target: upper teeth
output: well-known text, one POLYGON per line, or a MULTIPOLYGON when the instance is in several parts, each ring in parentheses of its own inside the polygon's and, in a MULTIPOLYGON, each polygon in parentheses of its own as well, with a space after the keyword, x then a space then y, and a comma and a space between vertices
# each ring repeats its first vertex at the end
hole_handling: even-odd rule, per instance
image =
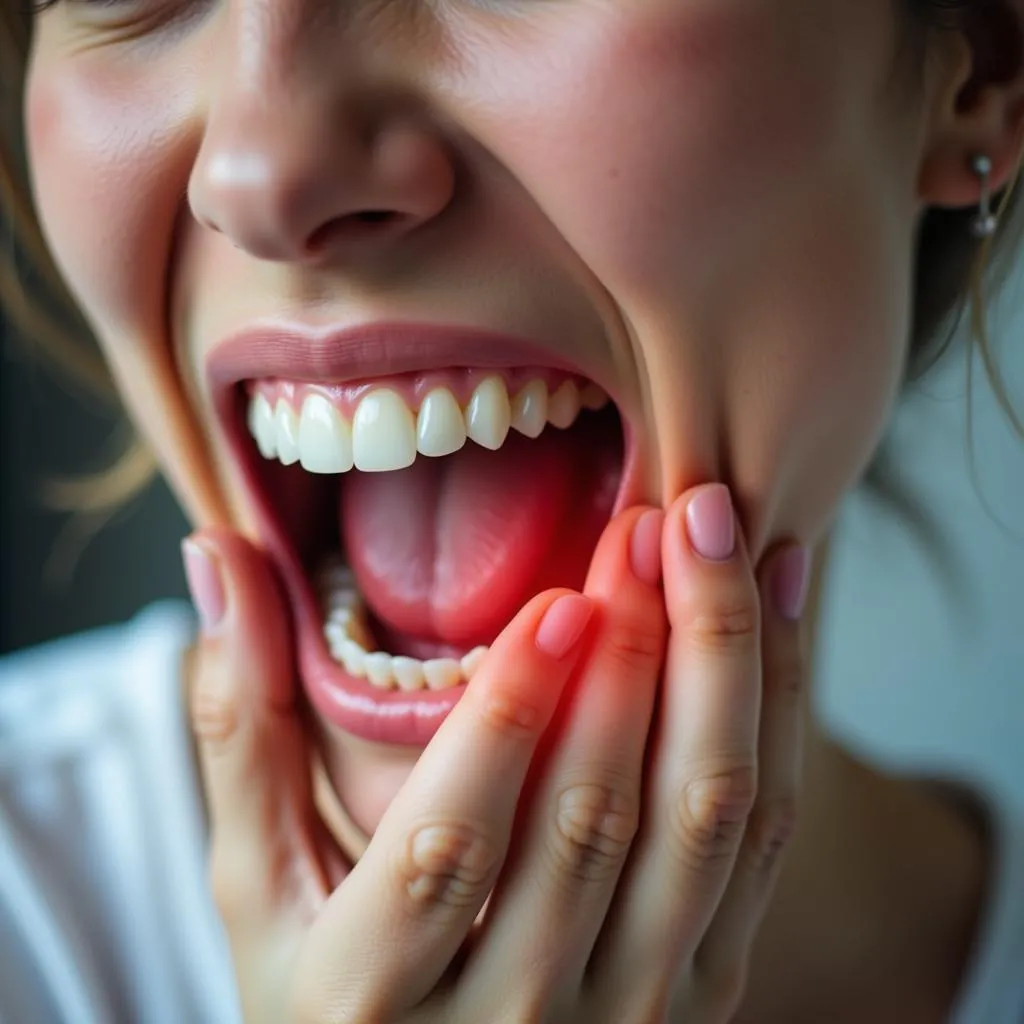
POLYGON ((459 451, 468 438, 494 451, 502 446, 511 428, 535 439, 548 423, 564 430, 576 420, 581 408, 600 409, 609 399, 594 383, 580 388, 574 380, 564 380, 551 395, 543 379, 531 380, 510 399, 505 381, 497 375, 484 378, 476 387, 463 410, 451 390, 440 385, 427 393, 417 410, 412 410, 398 391, 384 386, 370 391, 361 398, 350 422, 325 395, 312 391, 306 395, 299 414, 285 398, 278 398, 273 408, 266 395, 258 390, 249 402, 248 425, 262 455, 289 465, 297 461, 312 473, 342 473, 353 469, 381 472, 402 469, 412 464, 418 454, 435 457, 459 451))

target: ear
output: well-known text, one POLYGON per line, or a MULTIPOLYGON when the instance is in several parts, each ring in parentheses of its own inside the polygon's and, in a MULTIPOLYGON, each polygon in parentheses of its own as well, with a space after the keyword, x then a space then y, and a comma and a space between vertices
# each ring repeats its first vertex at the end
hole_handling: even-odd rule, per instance
POLYGON ((946 30, 939 33, 934 45, 940 50, 931 64, 928 98, 930 114, 918 182, 919 197, 927 206, 966 207, 979 203, 982 184, 972 168, 972 158, 980 153, 988 156, 992 165, 990 188, 995 194, 1010 182, 1024 155, 1024 0, 1006 0, 1001 4, 979 4, 975 22, 968 30, 946 30))

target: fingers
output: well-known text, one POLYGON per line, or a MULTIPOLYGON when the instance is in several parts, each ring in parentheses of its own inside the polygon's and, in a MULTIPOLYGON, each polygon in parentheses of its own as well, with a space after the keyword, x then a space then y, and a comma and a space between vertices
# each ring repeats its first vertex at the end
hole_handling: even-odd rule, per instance
POLYGON ((303 913, 325 897, 308 845, 313 821, 308 762, 295 702, 288 620, 276 580, 266 560, 243 538, 224 530, 208 530, 191 537, 183 547, 188 579, 203 627, 198 662, 190 693, 190 710, 209 807, 211 835, 210 872, 214 896, 229 931, 248 938, 257 922, 273 917, 278 909, 303 913))
POLYGON ((595 553, 585 592, 602 606, 601 622, 586 662, 557 710, 560 728, 550 731, 552 754, 545 765, 543 778, 516 828, 517 842, 489 905, 487 927, 459 987, 470 1009, 507 977, 509 964, 531 964, 530 976, 520 986, 541 994, 561 990, 574 999, 636 831, 640 810, 643 757, 664 653, 667 625, 660 585, 660 545, 664 513, 637 507, 619 515, 606 529, 595 553))
POLYGON ((428 996, 456 954, 501 870, 520 793, 540 738, 550 722, 563 689, 583 653, 594 606, 586 597, 566 591, 551 591, 532 599, 498 638, 460 700, 418 760, 410 776, 386 812, 368 848, 310 933, 311 944, 302 968, 310 983, 331 973, 338 979, 329 992, 312 997, 329 1003, 309 1008, 341 1020, 352 1006, 371 1019, 386 1019, 428 996))
POLYGON ((662 545, 666 601, 671 630, 659 711, 652 737, 652 765, 644 818, 618 899, 613 905, 590 969, 596 987, 611 1004, 626 991, 650 993, 652 1013, 679 964, 689 962, 725 890, 757 788, 757 743, 761 688, 759 599, 754 576, 726 487, 716 484, 695 488, 674 503, 667 516, 662 545))
POLYGON ((763 626, 762 652, 763 690, 758 754, 759 766, 758 792, 733 873, 721 903, 695 957, 695 970, 711 1002, 733 1012, 740 996, 753 941, 768 904, 778 874, 780 854, 794 831, 801 765, 804 686, 805 676, 800 621, 809 575, 809 554, 806 548, 790 545, 775 552, 765 563, 761 573, 760 586, 763 626))

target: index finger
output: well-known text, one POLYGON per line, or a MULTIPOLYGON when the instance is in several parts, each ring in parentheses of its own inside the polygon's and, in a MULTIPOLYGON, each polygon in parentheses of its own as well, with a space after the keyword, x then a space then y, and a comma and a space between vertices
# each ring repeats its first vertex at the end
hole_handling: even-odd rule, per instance
POLYGON ((330 931, 314 944, 324 963, 308 962, 311 974, 344 964, 344 982, 334 987, 337 1001, 322 1009, 343 1017, 348 1007, 378 1020, 418 1003, 432 991, 459 950, 501 870, 523 784, 539 741, 551 720, 564 687, 581 658, 594 605, 587 597, 567 591, 549 591, 531 600, 496 641, 462 696, 421 756, 405 784, 386 811, 366 851, 346 883, 330 899, 328 909, 316 926, 330 931))

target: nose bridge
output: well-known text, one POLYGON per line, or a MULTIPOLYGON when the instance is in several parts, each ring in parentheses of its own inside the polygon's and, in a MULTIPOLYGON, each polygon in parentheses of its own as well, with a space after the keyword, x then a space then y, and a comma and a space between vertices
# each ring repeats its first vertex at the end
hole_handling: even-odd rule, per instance
POLYGON ((440 142, 421 124, 413 127, 411 101, 403 107, 384 95, 400 87, 402 61, 390 50, 383 18, 367 16, 372 7, 379 13, 388 0, 229 0, 212 49, 202 141, 189 179, 189 200, 196 218, 260 258, 278 260, 305 258, 329 236, 337 241, 352 231, 334 229, 372 213, 376 235, 392 233, 438 213, 447 203, 453 178, 440 142))
POLYGON ((328 3, 323 0, 228 0, 222 36, 218 42, 212 99, 222 101, 246 95, 259 99, 268 106, 280 98, 287 101, 299 92, 315 89, 322 95, 338 88, 343 73, 353 74, 360 49, 352 38, 354 6, 349 2, 328 3))

